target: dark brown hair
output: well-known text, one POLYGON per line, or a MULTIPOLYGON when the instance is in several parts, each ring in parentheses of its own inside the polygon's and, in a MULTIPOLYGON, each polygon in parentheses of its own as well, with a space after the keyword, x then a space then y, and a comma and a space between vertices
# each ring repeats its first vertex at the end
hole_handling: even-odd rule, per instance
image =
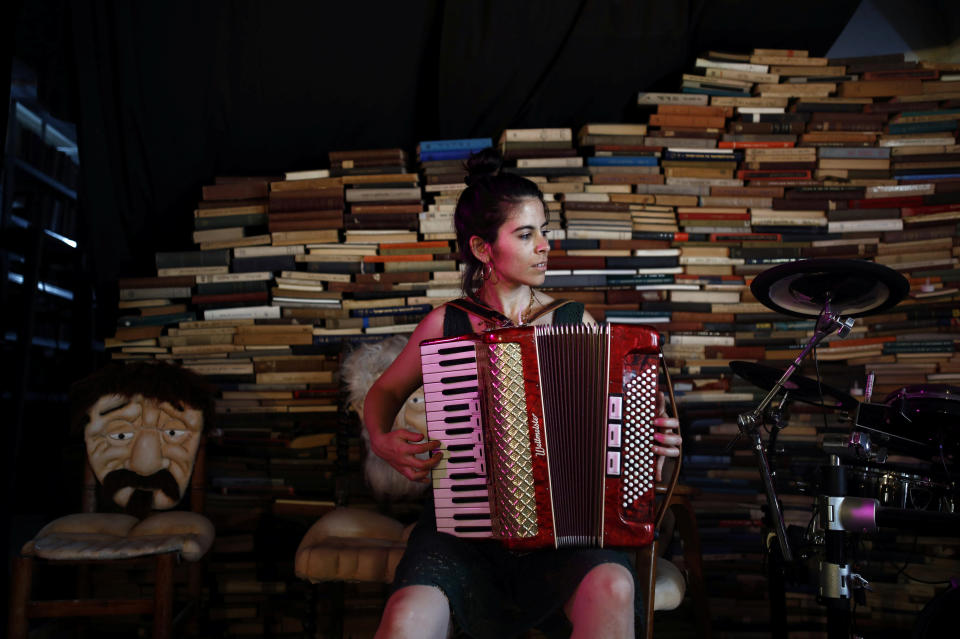
POLYGON ((483 264, 473 253, 470 247, 470 238, 475 235, 492 244, 496 241, 498 229, 507 220, 507 204, 513 204, 529 198, 539 199, 546 215, 547 209, 542 192, 534 182, 516 174, 500 172, 502 158, 496 149, 487 148, 472 155, 465 163, 468 174, 466 179, 467 187, 460 195, 455 211, 454 222, 460 256, 465 265, 462 277, 462 288, 465 296, 475 299, 480 286, 483 264))
POLYGON ((149 399, 168 402, 179 410, 189 407, 199 410, 203 413, 205 428, 210 426, 213 414, 212 389, 209 383, 200 375, 182 367, 156 361, 139 361, 126 364, 111 363, 73 384, 69 391, 71 426, 74 433, 84 429, 88 420, 87 412, 102 396, 113 394, 129 397, 139 394, 149 399))

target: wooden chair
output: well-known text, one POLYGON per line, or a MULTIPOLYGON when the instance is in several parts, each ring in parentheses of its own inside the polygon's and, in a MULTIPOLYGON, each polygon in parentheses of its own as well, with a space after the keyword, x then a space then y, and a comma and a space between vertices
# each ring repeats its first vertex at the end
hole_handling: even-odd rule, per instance
POLYGON ((46 526, 22 548, 13 568, 8 635, 11 639, 27 639, 30 619, 45 618, 153 615, 153 638, 168 639, 173 636, 174 626, 199 607, 202 578, 202 559, 213 542, 214 532, 212 524, 202 515, 205 497, 205 446, 201 441, 190 485, 190 511, 160 511, 140 522, 129 515, 96 513, 97 482, 89 463, 85 464, 82 501, 83 512, 59 518, 46 526), (121 566, 145 562, 153 565, 153 598, 140 597, 125 599, 88 598, 91 570, 108 566, 121 566), (30 597, 37 563, 53 566, 79 566, 79 599, 35 600, 30 597), (175 566, 186 561, 188 603, 174 619, 174 588, 175 566))
MULTIPOLYGON (((689 592, 694 608, 698 637, 709 639, 712 635, 709 608, 703 576, 701 545, 694 511, 689 499, 697 491, 687 486, 677 484, 666 506, 683 548, 685 575, 673 564, 661 556, 665 539, 660 537, 651 545, 638 549, 636 562, 639 581, 644 602, 645 622, 645 639, 652 639, 654 612, 676 609, 682 603, 685 592, 689 592)), ((666 494, 666 488, 658 485, 656 492, 666 494)))

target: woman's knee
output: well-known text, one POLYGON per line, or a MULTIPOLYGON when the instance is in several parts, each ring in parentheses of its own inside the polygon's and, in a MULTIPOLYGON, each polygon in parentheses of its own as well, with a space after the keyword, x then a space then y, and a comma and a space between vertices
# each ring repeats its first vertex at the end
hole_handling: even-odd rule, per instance
POLYGON ((449 624, 449 603, 442 591, 437 588, 429 586, 409 586, 397 590, 387 601, 377 634, 377 638, 402 637, 435 637, 441 639, 446 637, 449 624))
POLYGON ((633 574, 624 566, 614 563, 600 564, 589 571, 581 582, 580 589, 588 591, 590 599, 617 608, 634 605, 635 587, 633 574))

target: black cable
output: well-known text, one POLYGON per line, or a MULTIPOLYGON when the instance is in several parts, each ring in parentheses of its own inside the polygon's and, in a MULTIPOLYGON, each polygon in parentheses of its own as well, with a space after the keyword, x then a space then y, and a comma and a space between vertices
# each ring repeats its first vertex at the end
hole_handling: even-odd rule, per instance
POLYGON ((815 344, 813 351, 814 360, 818 392, 821 404, 820 405, 823 423, 825 430, 828 429, 828 425, 826 416, 825 405, 821 382, 821 376, 819 368, 819 361, 817 347, 815 344))
POLYGON ((943 446, 942 435, 939 443, 940 461, 945 473, 945 478, 948 482, 952 480, 952 476, 946 464, 944 447, 943 446))

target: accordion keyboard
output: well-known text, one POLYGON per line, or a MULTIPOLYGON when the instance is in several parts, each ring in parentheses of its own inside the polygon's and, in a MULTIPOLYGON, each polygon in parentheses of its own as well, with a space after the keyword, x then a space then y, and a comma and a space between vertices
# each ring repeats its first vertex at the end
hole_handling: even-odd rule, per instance
POLYGON ((423 345, 421 352, 428 435, 430 439, 440 441, 443 458, 433 471, 433 488, 438 531, 465 537, 491 537, 491 529, 489 497, 482 431, 476 350, 472 343, 423 345))

